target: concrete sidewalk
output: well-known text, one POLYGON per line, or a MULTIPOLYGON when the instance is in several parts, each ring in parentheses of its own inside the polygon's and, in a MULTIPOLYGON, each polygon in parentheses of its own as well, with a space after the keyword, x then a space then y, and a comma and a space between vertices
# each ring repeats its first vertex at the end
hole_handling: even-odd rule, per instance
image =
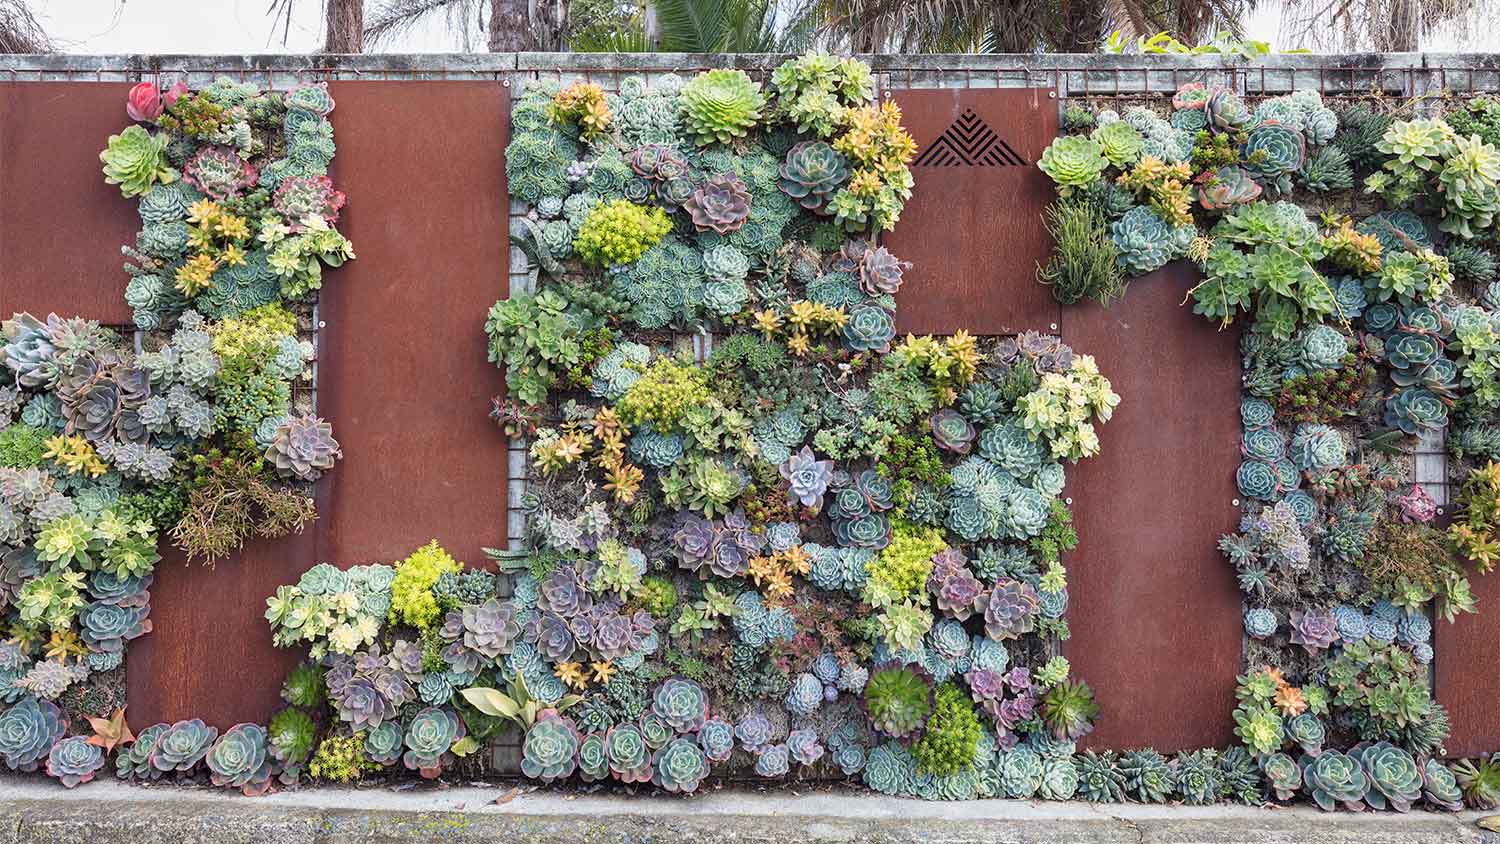
POLYGON ((521 789, 500 805, 494 800, 511 792, 508 786, 443 788, 425 783, 408 790, 319 788, 248 799, 227 791, 167 786, 136 787, 105 780, 68 791, 48 780, 0 778, 0 844, 450 844, 814 844, 818 842, 932 842, 936 844, 1059 844, 1066 841, 1186 844, 1500 844, 1500 834, 1482 831, 1473 824, 1482 813, 1323 813, 1312 808, 1268 809, 994 801, 929 803, 853 793, 725 790, 690 798, 583 795, 521 789))

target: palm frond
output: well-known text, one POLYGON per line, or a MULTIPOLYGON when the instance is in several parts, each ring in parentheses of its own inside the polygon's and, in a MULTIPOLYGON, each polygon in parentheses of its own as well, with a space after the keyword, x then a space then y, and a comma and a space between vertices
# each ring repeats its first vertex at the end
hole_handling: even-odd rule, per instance
POLYGON ((456 37, 458 45, 466 52, 474 49, 477 34, 485 33, 484 16, 487 4, 481 0, 386 0, 367 21, 364 34, 365 45, 373 47, 404 35, 440 13, 444 16, 447 29, 456 37))
POLYGON ((626 53, 649 52, 651 48, 643 30, 636 28, 626 30, 605 32, 599 31, 591 31, 575 33, 570 37, 569 44, 570 49, 576 52, 613 52, 626 53))
POLYGON ((52 41, 24 0, 0 0, 0 53, 43 53, 50 52, 54 49, 52 41))

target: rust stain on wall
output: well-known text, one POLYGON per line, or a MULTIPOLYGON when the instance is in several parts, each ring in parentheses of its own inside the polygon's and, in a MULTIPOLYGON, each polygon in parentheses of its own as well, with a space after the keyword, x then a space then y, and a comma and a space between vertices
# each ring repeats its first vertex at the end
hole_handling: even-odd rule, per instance
POLYGON ((350 198, 339 227, 354 243, 358 259, 340 270, 322 292, 319 413, 333 423, 345 458, 328 478, 332 503, 320 522, 322 558, 344 565, 398 560, 433 538, 471 566, 482 562, 482 546, 503 546, 505 540, 507 441, 487 416, 491 396, 503 392, 503 374, 487 361, 483 325, 488 308, 508 291, 508 205, 503 154, 509 130, 509 90, 496 81, 352 82, 331 84, 337 106, 332 116, 339 148, 333 179, 350 198))
POLYGON ((1011 334, 1027 329, 1050 331, 1059 319, 1059 307, 1047 289, 1035 282, 1036 265, 1048 256, 1052 243, 1044 227, 1043 212, 1054 195, 1050 181, 1035 165, 1043 150, 1058 133, 1057 100, 1050 97, 1051 89, 899 89, 889 92, 903 111, 904 123, 918 143, 919 155, 912 165, 915 187, 895 230, 882 240, 897 256, 913 262, 898 298, 897 327, 900 332, 949 333, 961 328, 977 334, 1011 334))
POLYGON ((98 156, 110 136, 130 125, 124 107, 130 83, 0 82, 0 307, 4 319, 17 311, 83 316, 109 324, 130 324, 131 311, 122 298, 127 280, 119 246, 133 243, 139 224, 134 201, 120 197, 118 188, 105 184, 98 156))
POLYGON ((1232 570, 1216 549, 1217 540, 1239 522, 1234 476, 1238 463, 1240 360, 1235 332, 1225 332, 1179 303, 1198 273, 1181 261, 1133 282, 1123 300, 1106 310, 1091 304, 1067 308, 1062 315, 1062 336, 1077 352, 1092 355, 1123 399, 1112 420, 1099 428, 1102 453, 1069 468, 1068 489, 1081 544, 1068 558, 1071 638, 1064 647, 1077 675, 1093 686, 1102 709, 1101 723, 1085 744, 1098 748, 1154 747, 1165 752, 1232 743, 1231 714, 1242 652, 1241 600, 1232 570))

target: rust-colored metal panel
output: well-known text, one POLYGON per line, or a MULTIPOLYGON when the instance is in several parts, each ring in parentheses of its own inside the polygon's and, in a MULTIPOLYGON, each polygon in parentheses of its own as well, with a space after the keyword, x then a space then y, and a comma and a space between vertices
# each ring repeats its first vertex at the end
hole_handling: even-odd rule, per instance
POLYGON ((970 89, 914 89, 890 91, 920 149, 912 167, 915 186, 896 229, 882 240, 893 253, 913 262, 898 298, 897 327, 900 332, 951 333, 958 329, 988 335, 1016 333, 1025 329, 1054 330, 1061 311, 1048 290, 1034 281, 1037 263, 1045 260, 1052 245, 1044 225, 1043 211, 1054 196, 1051 182, 1035 165, 1043 150, 1058 133, 1057 101, 1048 88, 970 89))
POLYGON ((1444 746, 1450 756, 1462 756, 1496 751, 1500 744, 1500 677, 1495 670, 1495 643, 1500 640, 1500 577, 1491 575, 1472 578, 1473 589, 1480 612, 1459 615, 1454 622, 1435 624, 1433 641, 1435 653, 1434 664, 1436 698, 1449 712, 1453 731, 1444 746))
POLYGON ((334 179, 350 199, 339 227, 354 243, 358 259, 342 268, 322 291, 318 412, 333 423, 345 457, 329 478, 331 505, 320 521, 322 558, 344 565, 396 560, 434 537, 461 561, 479 563, 483 546, 504 546, 507 441, 487 416, 489 398, 503 391, 503 374, 487 361, 483 324, 488 308, 508 291, 508 209, 503 152, 509 128, 509 90, 496 81, 350 82, 330 85, 337 107, 332 115, 339 146, 334 179))
POLYGON ((151 596, 152 632, 131 642, 126 656, 130 719, 137 727, 198 717, 221 730, 242 722, 265 723, 283 705, 279 693, 285 673, 301 656, 299 649, 274 649, 264 616, 266 599, 281 585, 295 583, 302 572, 317 562, 315 525, 300 534, 277 540, 252 540, 241 552, 219 562, 213 568, 190 562, 176 548, 163 548, 164 557, 157 565, 151 596))
POLYGON ((1240 363, 1236 337, 1180 305, 1185 291, 1198 280, 1196 271, 1183 261, 1133 282, 1123 300, 1106 310, 1094 305, 1069 307, 1062 314, 1062 336, 1078 353, 1092 354, 1123 400, 1112 420, 1100 428, 1101 454, 1069 468, 1069 485, 1080 544, 1069 560, 1071 638, 1064 647, 1076 673, 1095 688, 1102 710, 1101 722, 1087 744, 1117 749, 1153 746, 1166 752, 1230 743, 1233 692, 1242 654, 1241 602, 1232 570, 1216 549, 1217 539, 1238 523, 1234 477, 1238 462, 1240 363))
POLYGON ((0 82, 0 232, 0 313, 7 319, 14 310, 82 316, 110 324, 129 324, 132 315, 122 296, 127 278, 121 269, 120 245, 133 243, 139 224, 134 201, 121 198, 117 187, 105 184, 98 156, 108 139, 129 124, 124 110, 129 83, 63 82, 0 82))

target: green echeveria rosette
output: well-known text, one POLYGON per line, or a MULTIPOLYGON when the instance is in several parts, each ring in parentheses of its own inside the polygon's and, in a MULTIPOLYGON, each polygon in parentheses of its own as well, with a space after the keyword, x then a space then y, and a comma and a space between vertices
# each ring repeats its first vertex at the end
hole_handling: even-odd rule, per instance
POLYGON ((117 778, 124 780, 157 780, 162 774, 150 762, 156 744, 160 737, 170 726, 164 722, 146 728, 138 732, 133 743, 116 751, 115 768, 117 778))
POLYGON ((727 144, 736 138, 744 137, 760 118, 766 101, 759 84, 753 81, 744 71, 732 69, 713 69, 697 75, 683 86, 680 99, 685 128, 702 145, 718 142, 727 144))
POLYGON ((1325 811, 1332 811, 1341 806, 1354 811, 1362 810, 1369 787, 1369 781, 1359 761, 1353 757, 1334 750, 1325 750, 1316 757, 1304 755, 1300 762, 1304 786, 1309 796, 1325 811))
POLYGON ((1285 801, 1293 799, 1303 783, 1302 768, 1288 754, 1277 752, 1263 757, 1260 764, 1262 771, 1276 798, 1285 801))
POLYGON ((861 701, 874 728, 894 738, 912 737, 924 724, 933 707, 933 689, 928 675, 920 667, 887 663, 872 670, 866 684, 861 701))
POLYGON ((164 730, 156 742, 151 757, 151 764, 160 772, 183 772, 191 770, 206 756, 218 735, 218 730, 197 719, 179 721, 164 730))
POLYGON ((709 772, 709 761, 702 749, 692 739, 680 737, 669 742, 652 757, 653 774, 651 780, 653 784, 667 791, 677 793, 693 793, 709 772))
POLYGON ((624 783, 641 783, 650 781, 654 775, 650 751, 639 727, 633 724, 619 724, 609 729, 605 734, 604 747, 610 773, 618 780, 624 783))
POLYGON ((1249 131, 1244 149, 1244 158, 1247 168, 1255 175, 1280 190, 1288 189, 1291 183, 1281 180, 1302 167, 1306 154, 1306 142, 1301 132, 1277 123, 1266 122, 1249 131))
POLYGON ((70 789, 92 780, 105 763, 105 757, 101 748, 89 743, 85 737, 76 736, 63 739, 54 744, 47 755, 46 768, 47 774, 57 780, 64 786, 70 789))
POLYGON ((443 763, 455 743, 465 736, 464 724, 452 710, 429 706, 417 712, 407 727, 404 741, 407 749, 402 758, 404 764, 408 769, 416 770, 425 778, 432 779, 440 775, 443 763))
POLYGON ((248 796, 262 793, 269 788, 271 780, 271 765, 268 758, 267 735, 265 728, 255 724, 241 723, 232 727, 221 736, 205 757, 211 780, 215 786, 237 788, 248 796))
POLYGON ((1423 767, 1423 797, 1428 805, 1448 811, 1460 811, 1462 807, 1462 792, 1452 770, 1436 759, 1427 759, 1423 767))
POLYGON ((1169 261, 1183 256, 1197 233, 1193 225, 1170 225, 1157 212, 1146 206, 1136 206, 1111 225, 1111 237, 1118 251, 1117 264, 1130 275, 1139 276, 1159 269, 1169 261))
POLYGON ((866 304, 855 307, 849 314, 849 318, 843 329, 844 345, 854 352, 877 352, 883 354, 890 350, 890 344, 896 333, 894 313, 876 304, 866 304))
POLYGON ((581 737, 572 721, 554 712, 538 719, 526 735, 522 755, 522 771, 527 776, 547 783, 570 776, 576 767, 576 757, 581 741, 581 737))
POLYGON ((580 778, 586 783, 599 781, 608 778, 610 774, 603 732, 593 732, 584 736, 579 745, 577 756, 578 771, 580 778))
POLYGON ((825 214, 828 203, 849 178, 848 160, 823 141, 803 141, 792 147, 780 167, 779 189, 804 208, 818 214, 825 214))
POLYGON ((132 197, 146 193, 154 184, 175 182, 178 173, 170 167, 166 153, 169 138, 164 134, 153 135, 139 125, 131 125, 118 134, 109 136, 107 148, 99 154, 107 184, 119 185, 123 196, 132 197))
POLYGON ((404 732, 398 721, 387 721, 378 726, 367 731, 365 737, 365 752, 370 761, 383 766, 390 766, 399 762, 403 754, 404 732))
POLYGON ((1125 169, 1140 160, 1144 145, 1144 139, 1135 127, 1124 121, 1115 121, 1096 127, 1089 137, 1098 144, 1102 155, 1112 165, 1118 169, 1125 169))
POLYGON ((1365 796, 1366 803, 1373 809, 1382 810, 1388 807, 1399 812, 1406 812, 1421 798, 1424 780, 1422 770, 1410 753, 1385 741, 1366 745, 1362 744, 1351 748, 1348 755, 1358 760, 1369 780, 1369 788, 1365 796))
POLYGON ((1087 187, 1100 179, 1103 172, 1110 164, 1109 159, 1105 157, 1102 146, 1093 139, 1083 136, 1064 136, 1056 139, 1044 150, 1038 165, 1063 191, 1087 187))
POLYGON ((653 700, 652 711, 678 733, 688 733, 698 731, 708 719, 709 701, 706 693, 700 685, 695 682, 678 678, 669 678, 658 689, 653 700))
POLYGON ((1411 386, 1398 389, 1385 403, 1384 419, 1387 426, 1399 429, 1409 435, 1416 435, 1423 430, 1440 430, 1448 425, 1448 403, 1426 387, 1411 386))

